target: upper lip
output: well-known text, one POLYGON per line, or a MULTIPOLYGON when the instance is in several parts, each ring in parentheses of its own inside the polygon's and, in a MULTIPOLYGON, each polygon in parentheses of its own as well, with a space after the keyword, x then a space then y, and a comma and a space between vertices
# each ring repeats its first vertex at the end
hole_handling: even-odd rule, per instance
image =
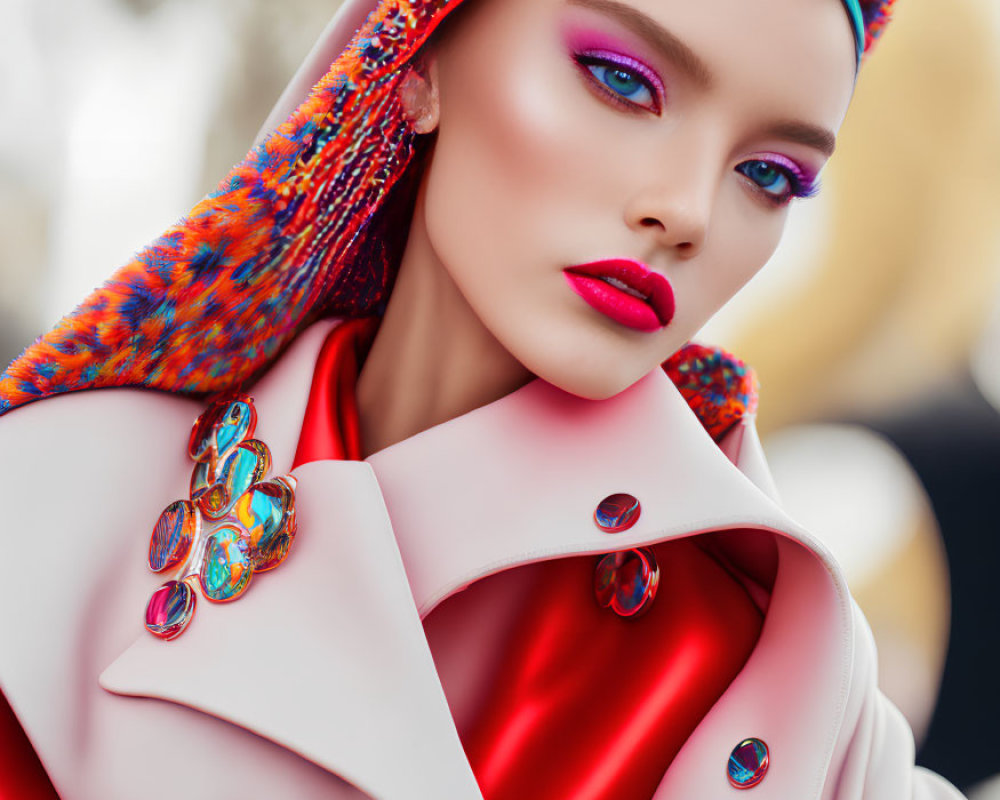
POLYGON ((565 268, 567 272, 605 279, 613 279, 623 284, 636 293, 643 296, 655 312, 661 324, 665 327, 671 320, 675 311, 675 303, 673 290, 667 278, 651 269, 641 262, 630 259, 615 258, 575 265, 565 268))

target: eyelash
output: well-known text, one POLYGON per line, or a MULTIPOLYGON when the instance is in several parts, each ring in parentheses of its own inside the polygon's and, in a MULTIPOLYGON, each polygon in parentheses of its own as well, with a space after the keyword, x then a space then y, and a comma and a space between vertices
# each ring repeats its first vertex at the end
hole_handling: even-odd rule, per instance
POLYGON ((596 50, 589 50, 573 54, 574 59, 587 79, 612 102, 630 111, 645 111, 659 115, 662 110, 665 92, 661 82, 653 71, 637 60, 612 51, 596 50), (595 69, 604 68, 629 75, 650 93, 651 101, 649 105, 634 102, 612 88, 595 73, 595 69))
POLYGON ((777 207, 784 207, 794 198, 806 198, 814 196, 819 191, 819 184, 816 178, 790 159, 779 154, 763 154, 758 157, 741 162, 735 169, 749 181, 754 189, 763 200, 777 207), (777 194, 772 193, 741 168, 745 166, 748 170, 756 165, 763 165, 778 172, 789 184, 787 191, 777 194))

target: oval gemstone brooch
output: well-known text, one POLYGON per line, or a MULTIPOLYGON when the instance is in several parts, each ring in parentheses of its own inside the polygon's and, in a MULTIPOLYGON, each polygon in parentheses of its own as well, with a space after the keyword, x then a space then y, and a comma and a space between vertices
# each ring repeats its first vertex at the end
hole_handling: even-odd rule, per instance
POLYGON ((222 603, 237 599, 246 591, 254 574, 277 567, 285 558, 296 533, 295 508, 295 479, 289 475, 265 478, 271 467, 271 453, 264 443, 253 438, 257 417, 252 398, 244 395, 215 400, 195 422, 188 442, 188 454, 195 463, 191 479, 189 499, 175 501, 164 509, 153 528, 147 561, 152 572, 168 574, 171 578, 152 594, 146 609, 145 626, 154 635, 167 641, 180 635, 194 617, 198 588, 207 600, 222 603))

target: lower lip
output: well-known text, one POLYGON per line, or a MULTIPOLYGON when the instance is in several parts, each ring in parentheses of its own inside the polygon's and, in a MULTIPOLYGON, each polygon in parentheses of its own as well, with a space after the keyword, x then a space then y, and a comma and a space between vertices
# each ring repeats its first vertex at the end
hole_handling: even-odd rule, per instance
POLYGON ((615 322, 632 329, 644 332, 653 332, 664 328, 654 310, 647 302, 613 286, 602 279, 575 273, 563 272, 572 289, 592 307, 615 322))

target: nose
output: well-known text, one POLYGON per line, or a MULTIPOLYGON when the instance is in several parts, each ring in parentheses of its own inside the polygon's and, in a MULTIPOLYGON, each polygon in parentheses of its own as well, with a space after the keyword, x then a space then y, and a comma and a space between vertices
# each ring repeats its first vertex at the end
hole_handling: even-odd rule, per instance
POLYGON ((708 170, 695 168, 690 162, 685 169, 670 170, 669 173, 648 177, 631 197, 625 206, 625 221, 629 228, 654 241, 657 247, 667 249, 684 258, 691 258, 700 252, 706 241, 717 186, 708 170))

